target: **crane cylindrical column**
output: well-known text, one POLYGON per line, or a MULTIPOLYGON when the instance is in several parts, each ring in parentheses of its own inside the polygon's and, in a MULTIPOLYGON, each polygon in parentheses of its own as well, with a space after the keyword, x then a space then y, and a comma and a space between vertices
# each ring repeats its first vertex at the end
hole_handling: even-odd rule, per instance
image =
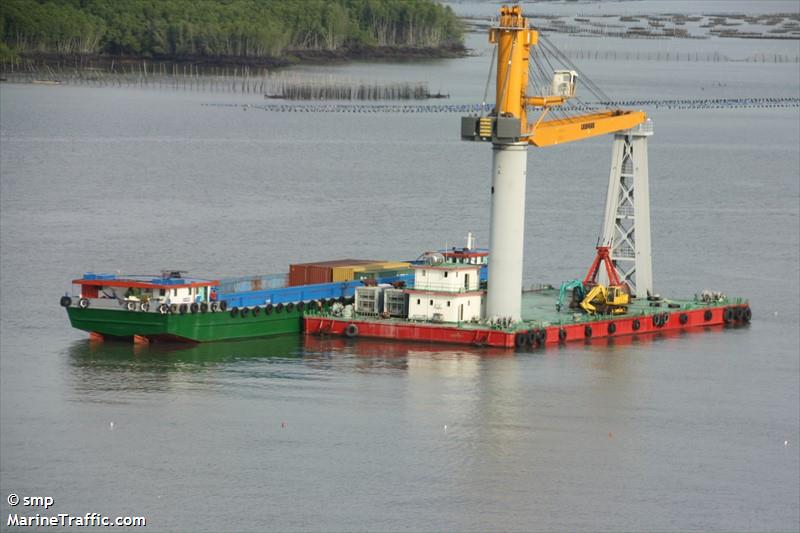
POLYGON ((523 256, 527 153, 527 142, 519 143, 493 143, 493 165, 491 194, 490 249, 490 265, 488 271, 488 283, 486 313, 487 318, 509 317, 516 321, 521 319, 522 272, 523 256))

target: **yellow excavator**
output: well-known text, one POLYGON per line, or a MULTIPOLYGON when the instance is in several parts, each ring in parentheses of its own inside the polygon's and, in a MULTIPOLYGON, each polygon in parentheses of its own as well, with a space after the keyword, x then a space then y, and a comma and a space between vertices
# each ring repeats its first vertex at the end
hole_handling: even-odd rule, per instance
POLYGON ((626 313, 630 302, 630 291, 627 285, 621 282, 614 266, 611 260, 609 246, 598 246, 596 256, 582 284, 586 289, 586 295, 580 303, 580 307, 588 314, 611 314, 616 315, 626 313), (609 285, 605 286, 597 281, 597 277, 601 264, 605 265, 609 285))

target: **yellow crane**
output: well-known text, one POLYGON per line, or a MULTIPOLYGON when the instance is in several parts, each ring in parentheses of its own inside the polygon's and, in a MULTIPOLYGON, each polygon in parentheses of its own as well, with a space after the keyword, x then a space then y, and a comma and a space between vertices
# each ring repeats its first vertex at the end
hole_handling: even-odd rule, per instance
MULTIPOLYGON (((487 116, 462 117, 461 136, 463 140, 490 141, 493 145, 493 164, 491 193, 490 264, 486 302, 486 318, 508 318, 515 322, 521 319, 521 300, 525 202, 528 146, 546 147, 632 129, 647 120, 644 112, 612 109, 586 114, 575 114, 575 108, 563 105, 576 96, 576 82, 579 74, 578 69, 554 69, 545 51, 561 54, 553 47, 541 45, 539 32, 531 28, 519 5, 501 7, 498 23, 489 30, 489 42, 496 44, 496 99, 493 111, 487 116), (528 109, 541 110, 535 120, 528 121, 528 109), (543 60, 551 67, 552 74, 544 67, 543 60), (534 89, 529 93, 530 81, 534 81, 534 89), (538 54, 532 54, 538 48, 543 48, 538 54)), ((590 92, 603 94, 584 75, 583 82, 590 92)), ((571 64, 562 54, 562 62, 571 64)), ((491 80, 490 69, 487 91, 491 80)))
POLYGON ((555 70, 550 86, 537 89, 550 88, 549 94, 528 94, 529 84, 529 71, 532 48, 539 45, 539 32, 530 28, 528 19, 522 15, 521 6, 502 6, 497 26, 490 28, 489 41, 497 45, 496 103, 493 112, 487 117, 464 117, 462 124, 462 138, 476 140, 510 139, 523 140, 537 147, 551 146, 630 129, 644 122, 648 118, 644 112, 614 109, 547 120, 548 113, 574 98, 578 74, 571 70, 555 70), (540 108, 541 112, 535 121, 528 122, 527 113, 528 108, 540 108))

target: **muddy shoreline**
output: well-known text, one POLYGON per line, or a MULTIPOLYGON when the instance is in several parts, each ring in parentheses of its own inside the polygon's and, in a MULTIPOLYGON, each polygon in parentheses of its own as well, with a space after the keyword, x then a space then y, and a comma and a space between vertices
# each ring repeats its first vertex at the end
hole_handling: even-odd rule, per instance
POLYGON ((115 56, 99 54, 74 54, 30 53, 20 54, 15 63, 19 65, 28 65, 47 66, 55 68, 67 68, 113 70, 135 67, 140 68, 142 64, 170 64, 199 70, 227 68, 232 69, 246 68, 250 70, 278 69, 301 64, 314 65, 344 63, 354 61, 384 61, 399 62, 462 57, 469 55, 468 49, 459 44, 433 48, 381 47, 363 47, 343 49, 334 51, 322 50, 295 50, 278 57, 268 56, 262 57, 179 55, 158 55, 149 57, 137 56, 115 56))

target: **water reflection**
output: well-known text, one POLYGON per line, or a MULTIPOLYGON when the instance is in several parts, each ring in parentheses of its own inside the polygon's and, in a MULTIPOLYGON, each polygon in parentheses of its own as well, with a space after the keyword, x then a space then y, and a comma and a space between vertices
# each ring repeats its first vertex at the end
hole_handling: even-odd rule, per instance
POLYGON ((141 392, 165 391, 175 387, 175 374, 198 373, 208 373, 238 362, 252 362, 265 359, 300 360, 303 354, 302 340, 295 335, 262 339, 196 344, 156 344, 145 346, 122 342, 99 342, 81 341, 73 343, 67 352, 73 388, 77 394, 132 391, 141 392))
MULTIPOLYGON (((637 355, 648 344, 685 335, 682 331, 594 340, 586 344, 572 343, 531 352, 518 352, 498 348, 397 342, 363 338, 357 340, 337 337, 291 335, 271 338, 189 345, 179 344, 156 344, 144 346, 118 342, 95 343, 87 341, 74 342, 67 351, 72 390, 83 400, 124 401, 124 393, 161 392, 179 389, 216 390, 235 394, 238 387, 261 387, 270 379, 291 386, 290 380, 326 380, 342 374, 393 374, 405 376, 418 383, 434 380, 450 380, 477 391, 503 390, 506 395, 517 388, 516 375, 520 358, 536 358, 546 364, 533 366, 537 372, 546 372, 550 363, 564 364, 567 356, 589 356, 588 366, 603 373, 620 390, 624 390, 632 368, 643 363, 637 355)), ((501 413, 493 413, 492 418, 497 420, 501 413)))

